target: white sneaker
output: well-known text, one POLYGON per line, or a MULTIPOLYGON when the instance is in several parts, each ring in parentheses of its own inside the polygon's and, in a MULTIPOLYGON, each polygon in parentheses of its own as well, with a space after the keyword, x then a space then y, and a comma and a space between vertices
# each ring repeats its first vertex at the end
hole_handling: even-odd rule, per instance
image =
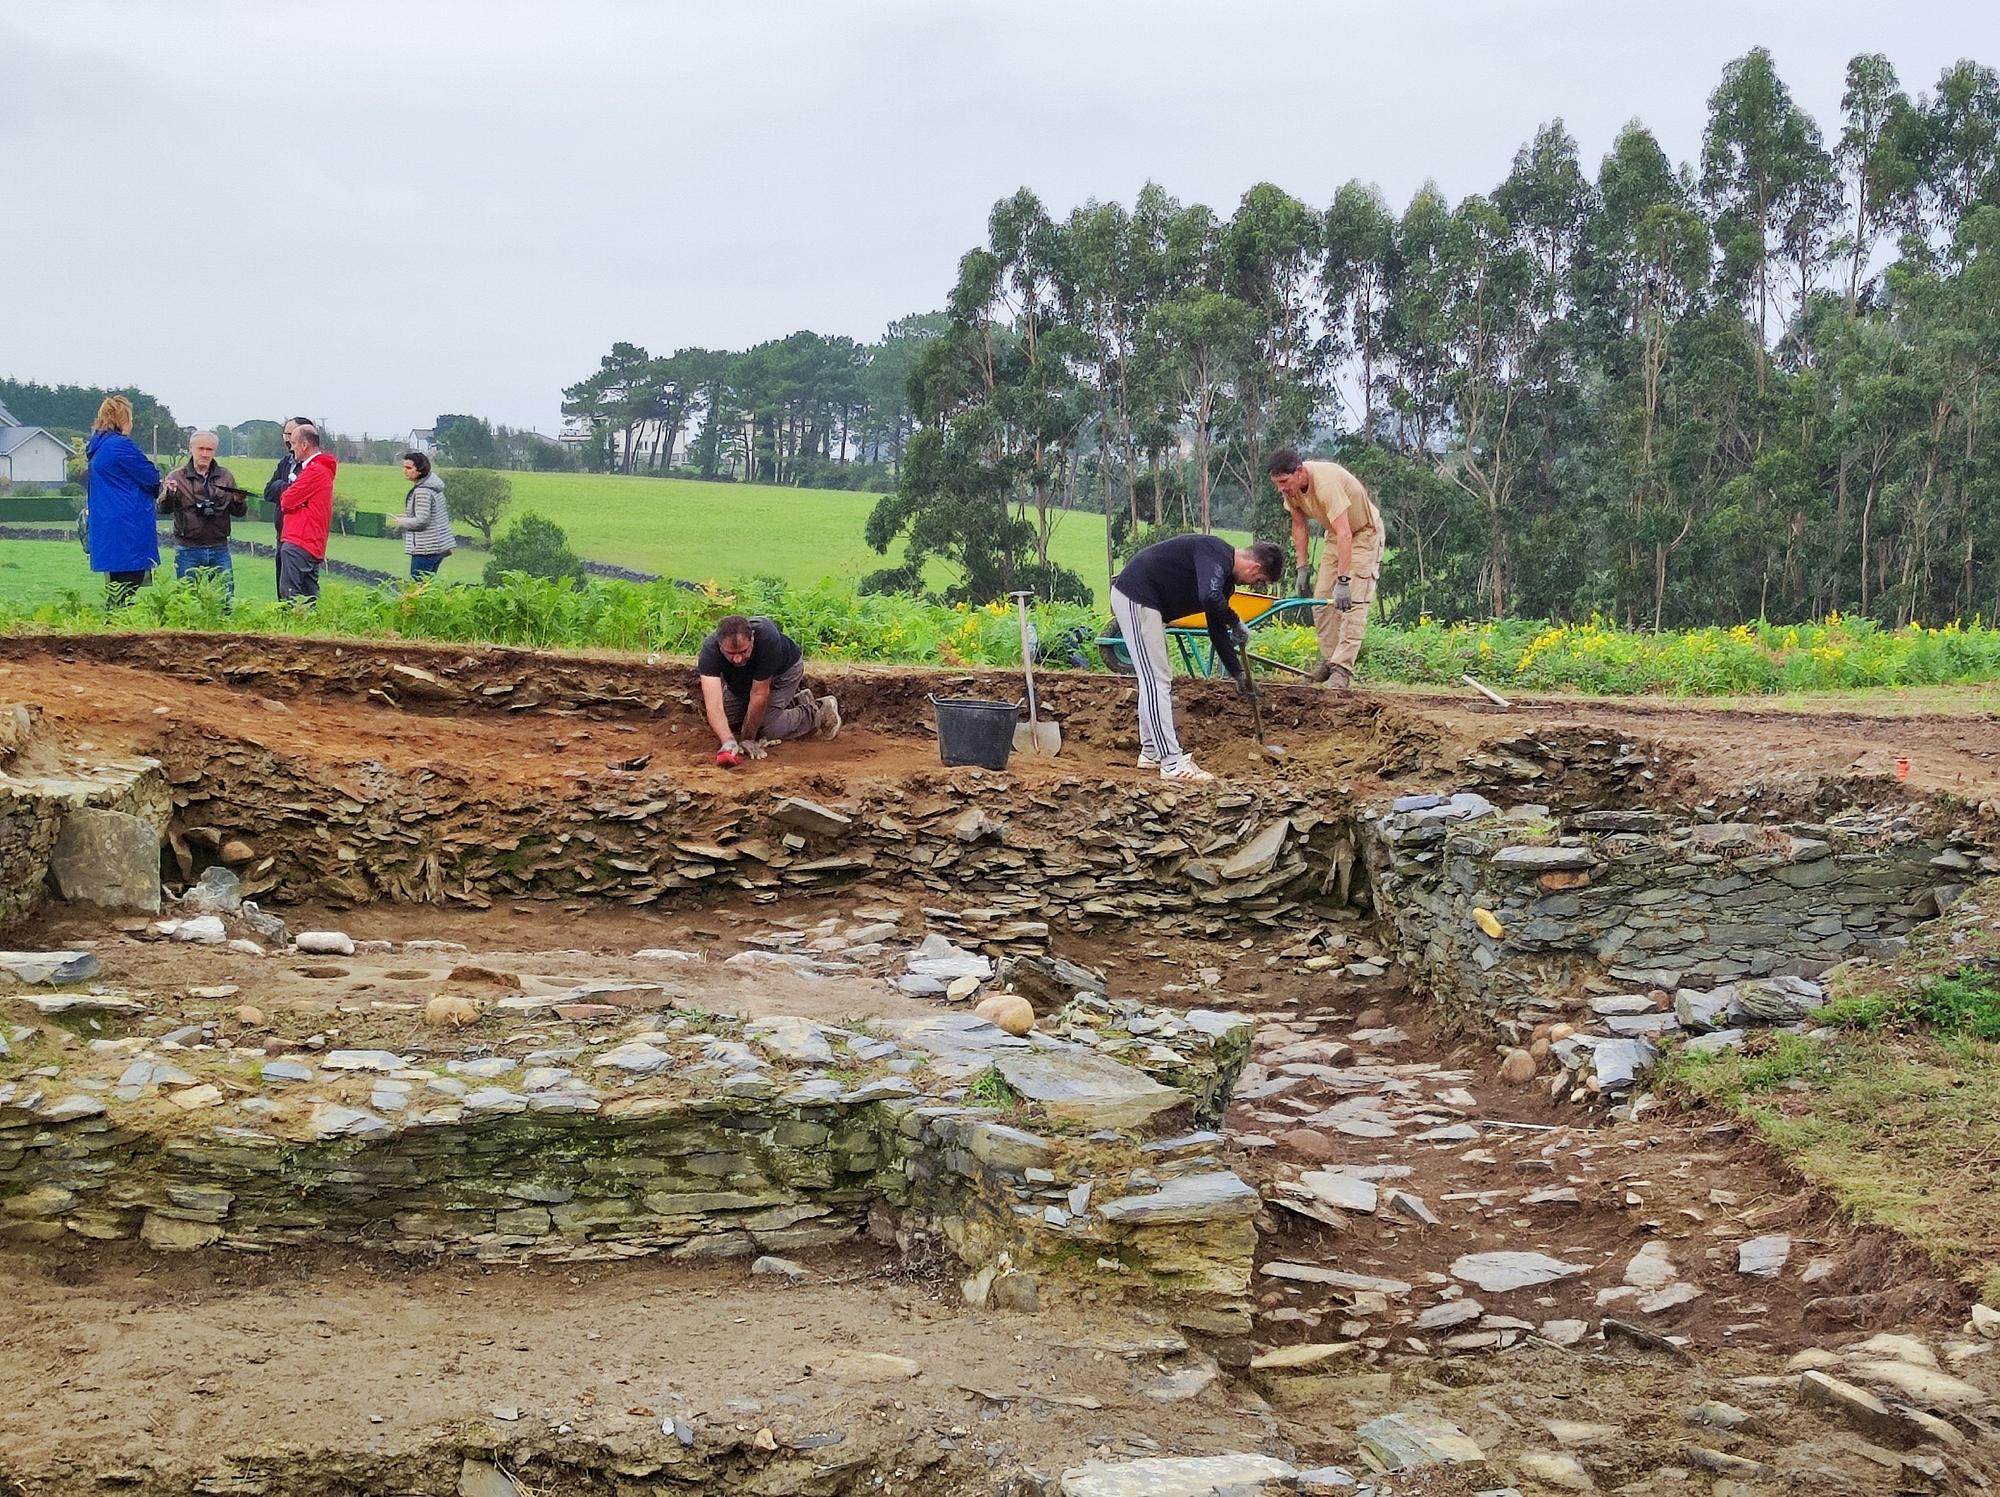
POLYGON ((836 737, 842 724, 837 698, 830 694, 816 699, 814 706, 814 733, 817 738, 825 740, 836 737))
POLYGON ((1142 752, 1137 758, 1137 768, 1141 770, 1155 770, 1161 768, 1161 761, 1157 758, 1142 752))
POLYGON ((1178 761, 1161 769, 1161 775, 1163 779, 1185 782, 1208 782, 1216 778, 1213 774, 1199 767, 1191 755, 1183 755, 1178 761))

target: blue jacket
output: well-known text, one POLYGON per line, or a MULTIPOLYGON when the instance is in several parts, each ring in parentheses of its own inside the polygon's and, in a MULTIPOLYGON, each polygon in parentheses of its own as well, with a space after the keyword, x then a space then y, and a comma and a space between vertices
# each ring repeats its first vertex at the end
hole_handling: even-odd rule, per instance
POLYGON ((94 573, 150 571, 159 562, 155 501, 163 478, 156 466, 127 435, 106 431, 92 434, 86 446, 88 469, 86 484, 90 565, 94 573))

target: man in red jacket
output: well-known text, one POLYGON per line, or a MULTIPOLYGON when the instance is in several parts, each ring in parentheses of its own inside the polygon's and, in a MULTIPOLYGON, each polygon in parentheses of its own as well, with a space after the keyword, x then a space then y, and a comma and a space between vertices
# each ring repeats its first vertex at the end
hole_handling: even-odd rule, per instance
POLYGON ((295 477, 279 499, 282 517, 278 562, 280 602, 299 598, 311 604, 319 595, 319 570, 324 558, 331 524, 336 458, 321 449, 318 430, 308 422, 297 425, 290 440, 298 466, 295 477))

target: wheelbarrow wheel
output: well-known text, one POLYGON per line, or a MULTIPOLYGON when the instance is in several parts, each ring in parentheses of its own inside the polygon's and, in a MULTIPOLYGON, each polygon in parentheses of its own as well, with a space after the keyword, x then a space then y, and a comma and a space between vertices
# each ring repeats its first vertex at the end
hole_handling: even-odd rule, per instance
POLYGON ((1136 674, 1127 650, 1122 641, 1122 633, 1118 622, 1115 618, 1108 622, 1100 634, 1097 649, 1104 668, 1111 673, 1129 675, 1136 674), (1117 643, 1108 642, 1117 638, 1117 643))

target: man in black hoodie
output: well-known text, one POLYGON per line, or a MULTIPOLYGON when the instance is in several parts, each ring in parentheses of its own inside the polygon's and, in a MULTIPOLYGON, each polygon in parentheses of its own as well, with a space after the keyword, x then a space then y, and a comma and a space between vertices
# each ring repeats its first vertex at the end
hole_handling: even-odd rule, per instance
POLYGON ((1240 658, 1237 646, 1241 625, 1229 601, 1237 583, 1273 582, 1283 569, 1283 551, 1270 541, 1239 549, 1217 536, 1190 534, 1159 542, 1138 552, 1112 583, 1112 606, 1135 671, 1139 703, 1140 769, 1158 768, 1168 780, 1199 782, 1214 778, 1181 748, 1176 732, 1171 695, 1171 670, 1165 628, 1168 621, 1194 614, 1204 615, 1216 657, 1236 682, 1240 693, 1249 694, 1248 661, 1240 658))
MULTIPOLYGON (((291 449, 293 434, 299 426, 316 424, 306 417, 295 417, 287 420, 281 429, 284 452, 272 476, 263 489, 263 499, 274 507, 274 521, 277 531, 274 541, 274 553, 282 548, 283 512, 280 501, 297 474, 300 464, 291 449)), ((277 564, 278 574, 282 577, 282 558, 277 564)))

